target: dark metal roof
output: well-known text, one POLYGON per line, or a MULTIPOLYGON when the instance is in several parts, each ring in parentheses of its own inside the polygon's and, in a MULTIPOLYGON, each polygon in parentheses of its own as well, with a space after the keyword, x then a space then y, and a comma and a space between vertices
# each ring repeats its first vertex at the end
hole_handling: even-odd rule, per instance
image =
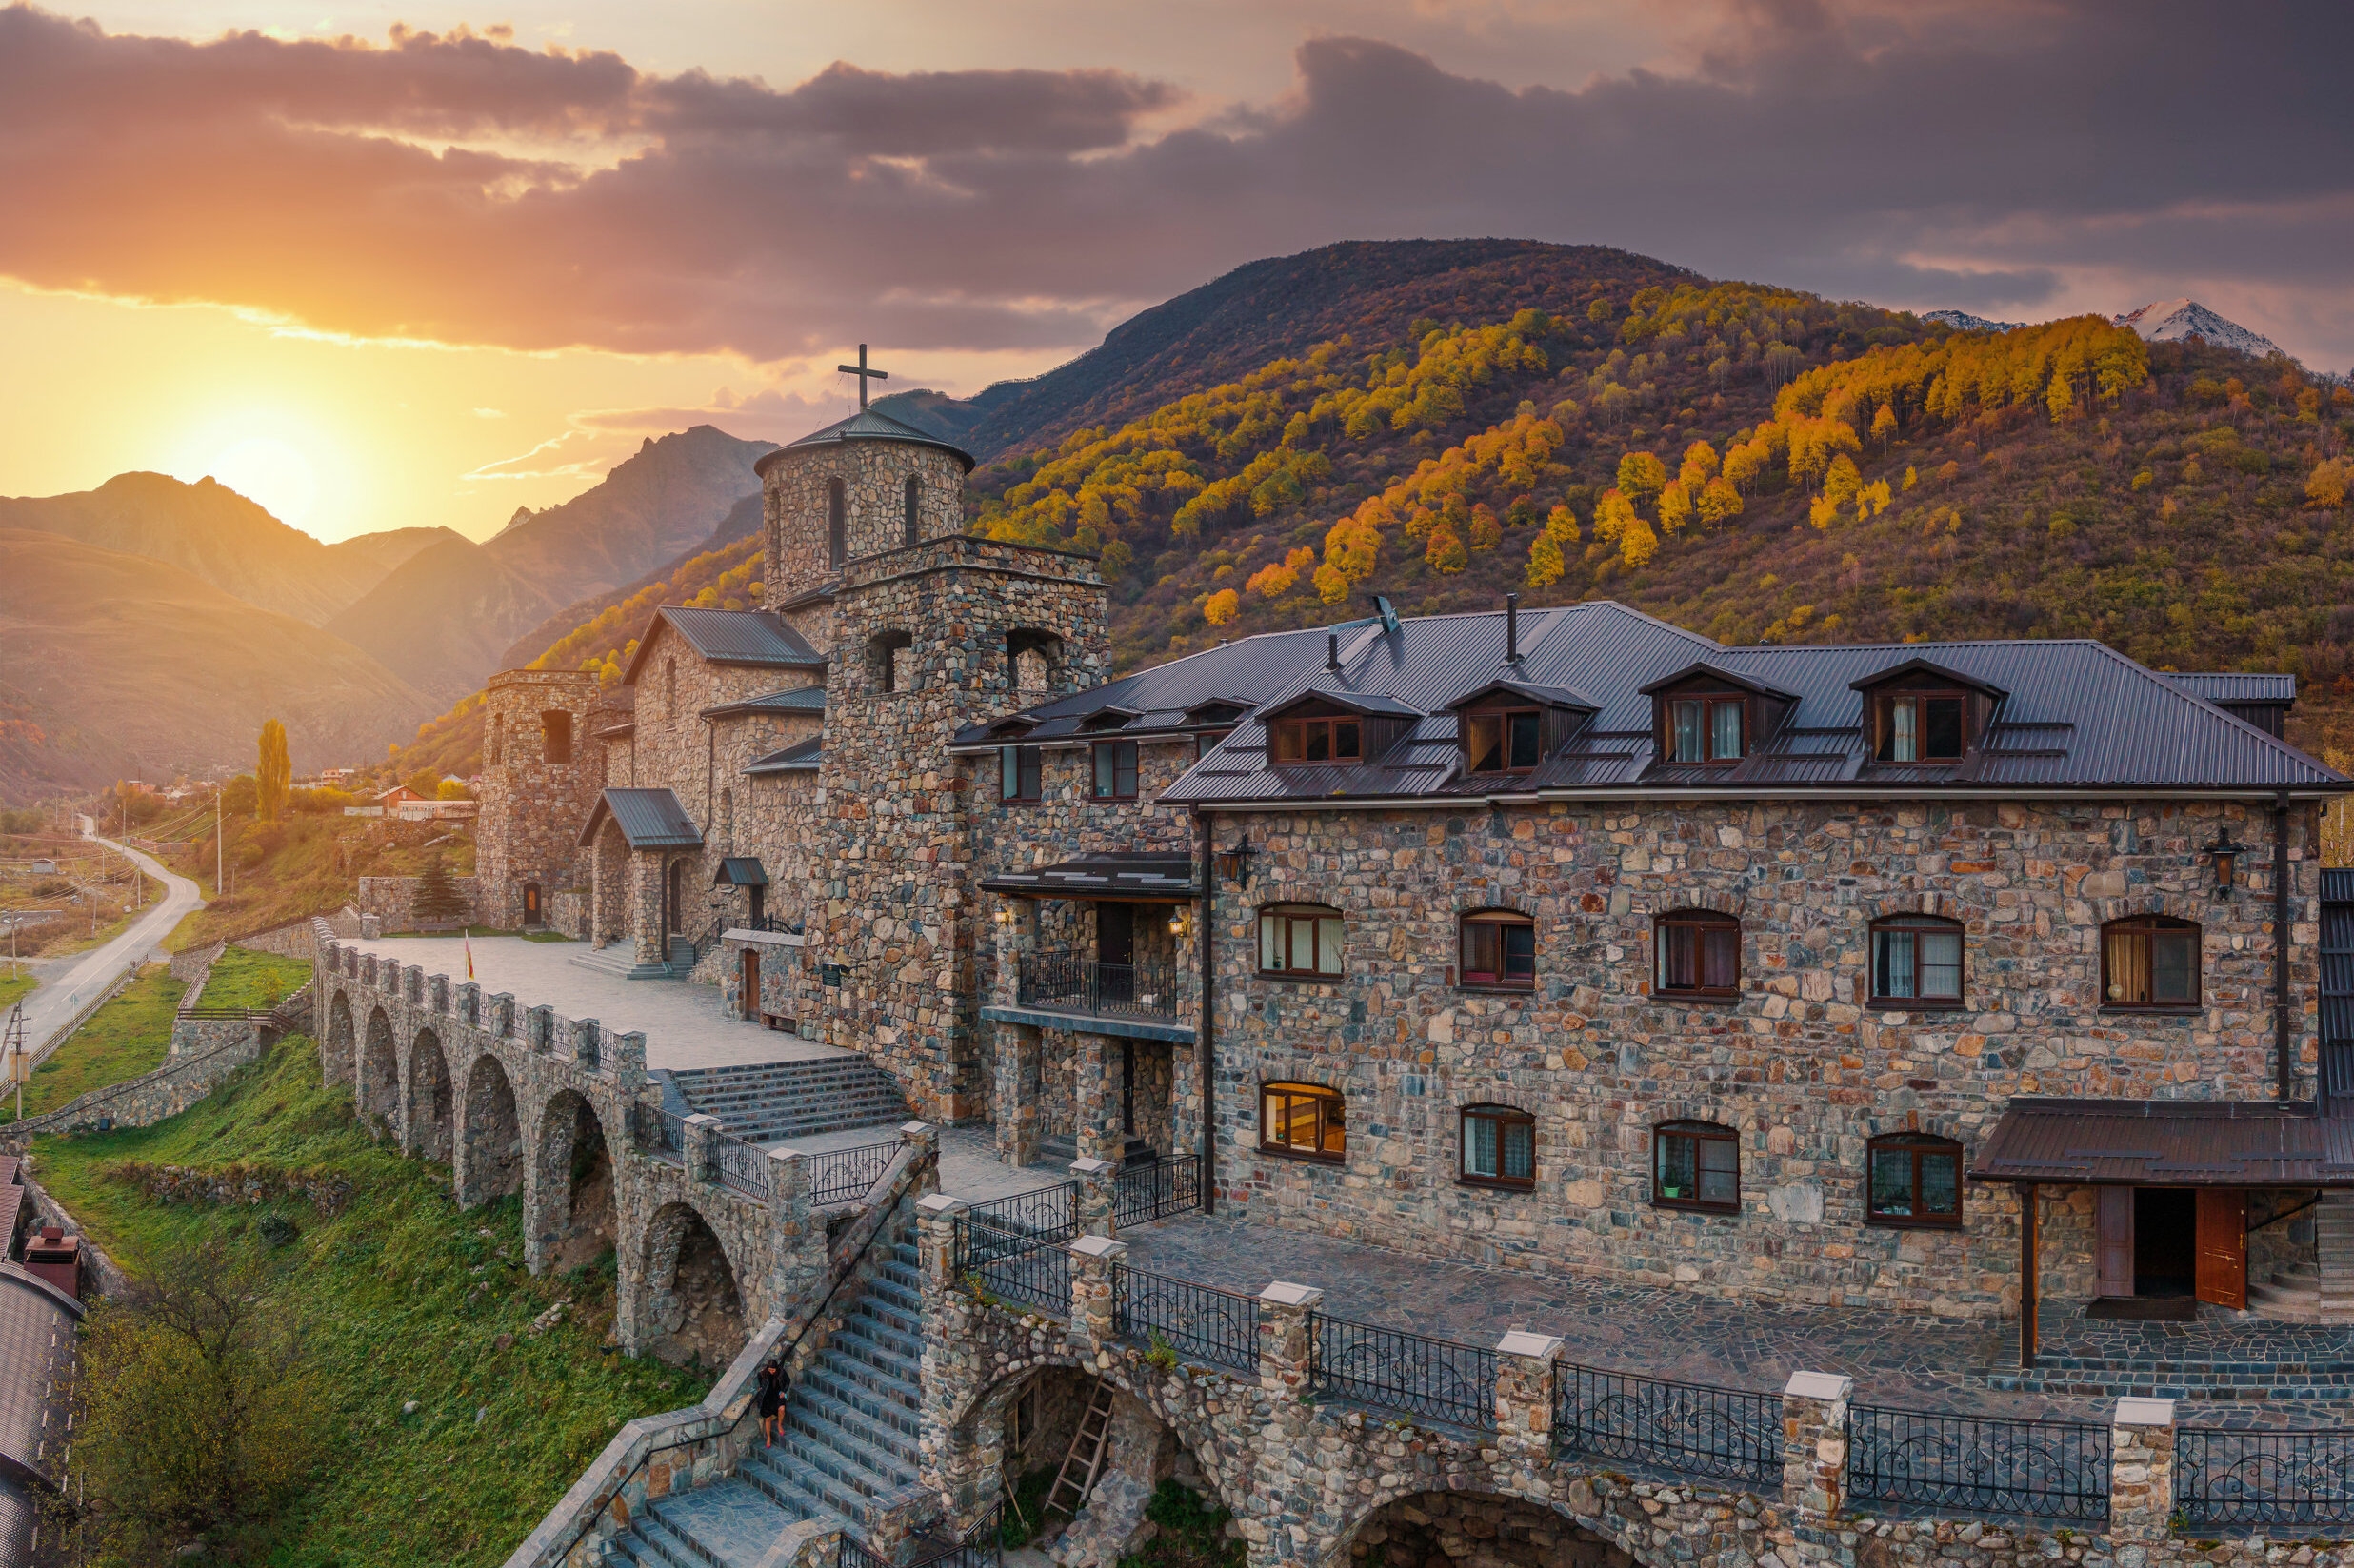
POLYGON ((1003 872, 985 879, 981 885, 986 891, 1039 897, 1166 901, 1196 898, 1195 863, 1188 855, 1160 856, 1140 853, 1096 855, 1027 869, 1003 872))
POLYGON ((826 689, 823 685, 775 691, 701 709, 701 717, 717 718, 768 714, 790 715, 823 714, 826 705, 826 689))
POLYGON ((822 751, 822 737, 814 736, 754 760, 742 770, 748 776, 768 775, 819 770, 822 751))
POLYGON ((1380 693, 1352 691, 1333 684, 1320 683, 1262 709, 1267 717, 1274 717, 1296 706, 1312 702, 1324 702, 1366 716, 1417 719, 1425 717, 1425 711, 1380 693))
POLYGON ((632 849, 702 847, 702 834, 670 789, 665 788, 608 787, 603 791, 578 840, 583 846, 592 844, 606 818, 609 815, 632 849))
POLYGON ((768 880, 762 863, 758 858, 730 856, 722 859, 714 874, 712 885, 755 886, 768 886, 768 880))
POLYGON ((2354 1185, 2354 1166, 2340 1147, 2350 1125, 2342 1119, 2316 1116, 2310 1102, 2165 1101, 2020 1098, 2011 1101, 1972 1163, 1971 1177, 1991 1181, 2048 1181, 2074 1184, 2165 1184, 2196 1186, 2354 1185))
POLYGON ((2267 705, 2293 705, 2296 698, 2296 676, 2288 674, 2236 672, 2164 673, 2164 680, 2193 696, 2214 704, 2267 705))
POLYGON ((974 457, 948 442, 870 407, 795 440, 754 462, 755 472, 764 476, 768 466, 787 451, 853 441, 884 441, 925 446, 946 451, 957 458, 968 474, 976 466, 974 457))
POLYGON ((639 647, 623 675, 623 682, 633 685, 656 640, 657 625, 666 622, 706 661, 721 665, 825 670, 828 660, 779 615, 769 610, 742 610, 666 605, 657 608, 639 641, 639 647))
POLYGON ((1659 676, 1637 689, 1643 695, 1653 695, 1665 688, 1696 678, 1715 679, 1736 687, 1766 696, 1789 701, 1795 701, 1795 694, 1769 685, 1754 674, 1739 671, 1719 661, 1704 659, 1686 667, 1659 676))
POLYGON ((1914 658, 1860 678, 1850 685, 1855 689, 1864 690, 1896 679, 1917 676, 1925 676, 1974 689, 1998 700, 2008 693, 1982 680, 1925 658, 1914 658))
POLYGON ((2321 967, 2321 1030, 2324 1044, 2354 1044, 2354 869, 2324 869, 2321 876, 2322 912, 2319 953, 2321 967))
POLYGON ((19 1481, 57 1478, 61 1457, 52 1439, 63 1433, 64 1387, 71 1376, 79 1308, 70 1296, 13 1262, 0 1262, 0 1472, 13 1475, 19 1481))
POLYGON ((1545 705, 1591 712, 1600 705, 1580 690, 1567 686, 1541 685, 1510 677, 1502 677, 1480 684, 1442 705, 1453 710, 1492 692, 1503 691, 1545 705))

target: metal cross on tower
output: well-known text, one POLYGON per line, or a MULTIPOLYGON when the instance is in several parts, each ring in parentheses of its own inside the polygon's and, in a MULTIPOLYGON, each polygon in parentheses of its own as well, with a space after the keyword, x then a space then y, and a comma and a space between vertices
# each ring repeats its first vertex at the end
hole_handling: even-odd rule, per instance
POLYGON ((868 382, 888 379, 888 372, 868 367, 868 345, 862 343, 858 347, 858 364, 854 366, 845 364, 837 367, 838 371, 858 377, 860 409, 864 411, 868 406, 868 382))

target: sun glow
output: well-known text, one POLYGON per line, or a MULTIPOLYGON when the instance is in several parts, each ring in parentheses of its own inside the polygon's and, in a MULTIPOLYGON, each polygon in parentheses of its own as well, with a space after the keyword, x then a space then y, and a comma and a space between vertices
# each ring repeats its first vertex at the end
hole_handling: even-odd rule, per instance
POLYGON ((319 482, 314 468, 302 452, 285 441, 266 436, 252 436, 235 442, 210 458, 207 468, 214 479, 263 506, 282 522, 302 528, 318 499, 319 482))

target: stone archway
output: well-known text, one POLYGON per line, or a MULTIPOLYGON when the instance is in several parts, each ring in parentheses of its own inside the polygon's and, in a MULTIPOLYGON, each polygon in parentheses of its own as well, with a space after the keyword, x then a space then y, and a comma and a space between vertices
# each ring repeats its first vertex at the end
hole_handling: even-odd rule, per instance
POLYGON ((542 1267, 567 1271, 605 1260, 609 1265, 616 1245, 618 1220, 613 1159, 602 1122, 589 1102, 576 1090, 565 1089, 554 1096, 542 1112, 536 1161, 537 1213, 530 1218, 531 1230, 547 1252, 542 1267))
POLYGON ((659 1209, 648 1225, 645 1260, 646 1304, 643 1320, 649 1353, 669 1364, 724 1367, 741 1350, 748 1337, 745 1309, 734 1268, 714 1230, 692 1205, 675 1201, 659 1209))
POLYGON ((362 1124, 374 1134, 384 1131, 397 1131, 400 1091, 400 1067, 393 1042, 390 1021, 382 1008, 371 1010, 360 1059, 355 1099, 362 1124))
POLYGON ((463 1118, 459 1130, 458 1199, 462 1207, 469 1207, 520 1190, 522 1174, 522 1141, 513 1088, 504 1068, 494 1055, 478 1055, 468 1074, 463 1118))
POLYGON ((428 1161, 449 1164, 453 1157, 453 1098, 451 1079, 439 1037, 429 1029, 420 1031, 411 1045, 407 1107, 406 1136, 409 1151, 428 1161))
POLYGON ((1359 1524, 1346 1545, 1329 1559, 1328 1568, 1635 1568, 1636 1558, 1555 1509, 1515 1497, 1472 1491, 1433 1491, 1397 1498, 1370 1511, 1359 1524))
POLYGON ((354 1028, 349 999, 339 989, 334 993, 329 1006, 327 1041, 330 1058, 339 1063, 347 1065, 351 1062, 354 1042, 354 1028))

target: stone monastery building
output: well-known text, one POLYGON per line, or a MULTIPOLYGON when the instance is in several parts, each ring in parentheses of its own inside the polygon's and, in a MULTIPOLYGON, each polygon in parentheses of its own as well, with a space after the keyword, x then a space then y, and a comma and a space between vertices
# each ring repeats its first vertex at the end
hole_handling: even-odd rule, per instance
POLYGON ((1727 648, 1613 603, 1401 620, 1392 613, 1245 640, 1113 678, 1104 586, 1090 559, 964 533, 965 452, 866 408, 765 457, 766 603, 759 610, 660 609, 614 694, 580 673, 508 670, 490 683, 479 862, 483 919, 565 927, 636 974, 695 973, 742 1017, 868 1055, 931 1121, 988 1124, 1007 1159, 1198 1160, 1217 1213, 1446 1258, 1746 1297, 1988 1318, 2016 1317, 2023 1299, 2187 1294, 2228 1304, 2316 1246, 2317 1223, 2354 1183, 2354 1061, 2322 1034, 2320 808, 2351 783, 2280 738, 2294 683, 2279 676, 2161 675, 2088 642, 1727 648))

